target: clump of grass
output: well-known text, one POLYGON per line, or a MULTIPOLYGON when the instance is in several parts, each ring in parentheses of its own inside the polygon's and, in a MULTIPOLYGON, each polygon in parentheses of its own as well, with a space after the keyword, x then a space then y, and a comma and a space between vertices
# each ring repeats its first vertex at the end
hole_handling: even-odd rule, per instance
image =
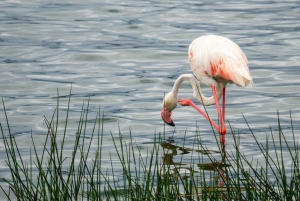
MULTIPOLYGON (((117 138, 110 133, 104 133, 103 113, 99 110, 92 127, 91 132, 87 129, 89 122, 89 102, 83 104, 79 119, 73 147, 71 151, 65 146, 68 126, 70 98, 64 122, 60 126, 59 99, 57 99, 57 106, 51 119, 44 118, 47 131, 44 144, 40 150, 36 144, 33 135, 31 135, 32 147, 28 148, 30 153, 30 160, 24 160, 24 156, 18 145, 18 141, 11 132, 4 102, 3 106, 7 129, 4 129, 4 124, 0 124, 2 135, 7 157, 6 164, 9 169, 10 175, 1 179, 4 183, 0 186, 8 200, 143 200, 276 200, 300 200, 300 184, 299 147, 292 128, 294 144, 291 148, 281 130, 279 114, 278 118, 278 134, 271 131, 264 144, 259 142, 249 126, 250 130, 259 150, 263 154, 265 162, 263 166, 247 158, 239 149, 238 135, 232 130, 234 137, 234 152, 226 152, 225 145, 219 144, 219 150, 209 150, 202 144, 199 131, 196 131, 194 148, 177 145, 164 139, 165 134, 155 134, 153 146, 149 147, 146 151, 136 144, 130 132, 129 137, 126 141, 120 130, 117 138), (103 138, 111 135, 121 171, 114 168, 115 159, 110 155, 111 167, 103 166, 103 138), (284 163, 284 152, 288 153, 292 160, 292 166, 286 167, 284 163), (195 153, 197 156, 191 156, 191 162, 187 164, 182 162, 185 153, 195 153), (179 162, 174 162, 174 156, 178 155, 180 151, 181 157, 179 162), (279 135, 279 143, 274 139, 275 135, 279 135), (270 146, 275 153, 270 154, 270 146), (62 132, 58 127, 63 127, 62 132), (96 143, 96 148, 91 145, 96 143)), ((293 129, 292 117, 291 124, 293 129)))

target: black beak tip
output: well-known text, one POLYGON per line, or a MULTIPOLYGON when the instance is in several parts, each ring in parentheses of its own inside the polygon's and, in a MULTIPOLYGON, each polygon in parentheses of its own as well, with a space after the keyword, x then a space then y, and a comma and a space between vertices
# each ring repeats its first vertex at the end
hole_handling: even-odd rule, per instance
POLYGON ((171 126, 175 126, 175 124, 173 122, 173 121, 169 123, 166 123, 171 126))

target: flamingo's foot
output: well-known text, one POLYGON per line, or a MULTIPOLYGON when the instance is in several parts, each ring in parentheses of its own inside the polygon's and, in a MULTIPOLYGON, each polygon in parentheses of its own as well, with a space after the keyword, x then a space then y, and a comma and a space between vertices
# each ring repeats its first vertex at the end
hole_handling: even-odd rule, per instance
POLYGON ((181 99, 177 101, 179 102, 181 106, 191 106, 192 101, 189 99, 181 99))
POLYGON ((219 130, 219 134, 223 136, 226 134, 226 128, 222 128, 219 130))

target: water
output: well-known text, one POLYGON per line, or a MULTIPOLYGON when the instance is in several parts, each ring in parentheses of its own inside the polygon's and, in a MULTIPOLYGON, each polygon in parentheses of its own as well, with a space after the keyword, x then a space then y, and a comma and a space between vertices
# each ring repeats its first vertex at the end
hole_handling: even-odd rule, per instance
MULTIPOLYGON (((164 93, 170 91, 175 80, 181 74, 192 73, 187 60, 187 49, 192 40, 202 35, 211 34, 221 35, 232 39, 243 49, 249 61, 249 66, 254 82, 253 87, 244 89, 233 85, 227 86, 227 109, 226 118, 241 135, 241 148, 250 158, 257 155, 258 151, 242 116, 244 114, 253 131, 261 141, 265 140, 265 134, 270 132, 269 126, 273 126, 276 131, 277 119, 276 112, 279 111, 286 137, 292 142, 289 112, 292 111, 295 132, 300 131, 299 116, 299 93, 300 85, 298 64, 300 59, 299 35, 300 1, 248 1, 230 2, 164 1, 91 1, 65 1, 61 2, 37 1, 0 1, 0 94, 4 99, 12 131, 23 144, 24 148, 29 145, 28 138, 31 131, 38 142, 43 143, 47 127, 43 122, 44 116, 50 118, 56 106, 57 88, 61 97, 61 108, 66 109, 68 93, 72 84, 71 119, 68 134, 70 138, 74 137, 82 103, 90 97, 90 118, 94 118, 99 107, 105 111, 105 130, 107 141, 105 150, 108 152, 114 149, 109 134, 117 135, 119 126, 125 137, 132 130, 134 139, 141 147, 153 142, 154 133, 163 132, 163 122, 159 117, 164 93)), ((176 124, 174 139, 178 144, 182 143, 186 131, 186 144, 192 144, 195 136, 195 123, 199 126, 203 141, 209 146, 216 147, 209 124, 191 108, 178 106, 173 113, 173 119, 176 124)), ((188 83, 184 83, 179 92, 179 98, 193 98, 191 88, 188 83)), ((1 169, 5 172, 5 150, 1 142, 1 169)), ((213 119, 217 118, 215 109, 212 105, 207 109, 213 119)), ((210 95, 210 87, 200 85, 206 95, 210 95)), ((234 140, 229 133, 226 137, 229 148, 234 140)), ((174 128, 166 127, 166 134, 172 136, 174 128)), ((0 121, 5 122, 2 106, 0 121)))

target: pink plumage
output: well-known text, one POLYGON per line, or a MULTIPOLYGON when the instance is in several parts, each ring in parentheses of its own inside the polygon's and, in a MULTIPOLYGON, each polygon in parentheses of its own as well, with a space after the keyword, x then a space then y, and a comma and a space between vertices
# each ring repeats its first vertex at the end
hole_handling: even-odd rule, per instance
POLYGON ((216 86, 217 82, 221 82, 226 85, 228 83, 235 83, 236 85, 244 87, 251 84, 252 80, 248 67, 248 63, 247 59, 245 55, 239 46, 235 43, 227 38, 221 36, 211 35, 206 36, 202 36, 196 39, 190 44, 188 53, 189 59, 190 64, 193 71, 197 78, 207 85, 212 85, 216 86))

